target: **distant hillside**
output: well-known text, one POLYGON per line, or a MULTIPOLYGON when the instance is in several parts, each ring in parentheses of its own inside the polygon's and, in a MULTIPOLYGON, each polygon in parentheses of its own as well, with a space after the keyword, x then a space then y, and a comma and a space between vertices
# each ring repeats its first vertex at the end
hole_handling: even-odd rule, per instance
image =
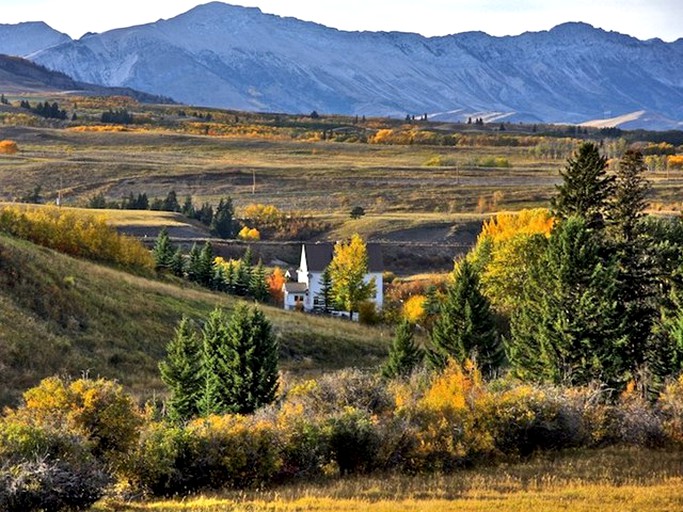
MULTIPOLYGON (((196 288, 155 281, 76 259, 0 234, 0 383, 0 406, 16 400, 22 390, 37 383, 43 377, 59 373, 79 376, 83 373, 117 379, 144 398, 162 390, 156 365, 165 353, 165 347, 182 315, 196 319, 205 317, 217 305, 231 309, 236 301, 226 295, 212 293, 196 288)), ((294 372, 355 365, 367 367, 378 364, 387 350, 379 331, 338 320, 301 315, 264 306, 266 314, 274 324, 280 342, 283 368, 294 372)))
POLYGON ((477 116, 491 122, 567 123, 576 124, 645 111, 649 114, 630 121, 629 128, 681 129, 683 121, 683 39, 671 44, 657 39, 645 41, 579 23, 566 23, 550 30, 511 37, 492 37, 479 31, 432 38, 407 33, 346 32, 295 19, 265 14, 258 9, 211 2, 168 20, 86 36, 77 41, 67 41, 32 54, 30 59, 83 81, 110 86, 127 86, 190 104, 258 111, 301 113, 317 112, 402 117, 408 114, 451 122, 477 116))
POLYGON ((173 101, 171 99, 138 91, 125 87, 108 87, 75 81, 64 73, 51 71, 44 67, 22 58, 0 55, 0 92, 7 94, 54 92, 76 92, 80 94, 95 94, 105 96, 128 96, 145 103, 168 103, 173 101))

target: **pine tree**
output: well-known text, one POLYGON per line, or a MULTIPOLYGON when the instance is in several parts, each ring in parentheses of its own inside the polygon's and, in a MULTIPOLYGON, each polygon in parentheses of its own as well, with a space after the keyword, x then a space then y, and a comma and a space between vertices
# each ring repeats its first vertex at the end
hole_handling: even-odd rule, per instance
POLYGON ((613 197, 609 205, 609 222, 614 238, 625 243, 632 243, 638 234, 637 230, 638 224, 647 205, 646 197, 650 188, 648 181, 644 178, 647 167, 640 152, 628 149, 619 163, 615 178, 613 189, 613 197))
POLYGON ((164 201, 161 209, 164 211, 176 212, 180 212, 181 208, 179 203, 177 199, 177 195, 175 191, 171 190, 167 195, 164 201))
POLYGON ((179 246, 173 255, 171 262, 170 269, 172 273, 176 276, 180 277, 184 277, 185 269, 185 260, 182 251, 179 246))
POLYGON ((328 265, 324 270, 321 277, 321 281, 320 294, 316 297, 317 301, 316 302, 323 313, 328 314, 333 310, 334 299, 332 278, 330 266, 328 265))
POLYGON ((171 269, 174 251, 171 245, 168 231, 164 226, 159 233, 152 252, 155 262, 155 267, 160 270, 166 270, 171 269))
POLYGON ((253 253, 250 247, 248 247, 240 261, 240 262, 235 273, 234 285, 235 293, 239 296, 245 296, 249 294, 250 287, 253 270, 252 263, 253 253))
POLYGON ((646 169, 641 153, 629 149, 620 160, 614 185, 614 193, 609 210, 609 231, 614 244, 617 266, 618 315, 621 319, 622 329, 622 340, 620 344, 620 356, 623 360, 628 361, 634 376, 646 365, 652 329, 659 316, 655 275, 653 260, 648 253, 649 249, 640 221, 646 206, 646 198, 649 188, 648 181, 643 177, 646 169))
POLYGON ((573 385, 584 385, 596 379, 616 388, 628 378, 629 362, 623 359, 620 351, 624 341, 620 334, 620 320, 618 313, 616 266, 613 259, 604 259, 604 237, 588 227, 585 219, 573 216, 557 226, 550 237, 546 251, 531 271, 522 300, 511 319, 511 338, 508 343, 508 356, 517 374, 524 378, 573 385))
POLYGON ((249 309, 245 306, 237 306, 227 326, 227 343, 222 346, 223 359, 228 362, 227 372, 222 382, 225 391, 224 400, 228 412, 243 414, 250 413, 274 400, 278 384, 278 344, 273 334, 271 325, 260 310, 256 308, 249 309))
POLYGON ((198 407, 202 415, 229 413, 248 414, 274 400, 278 384, 278 345, 270 323, 259 309, 239 305, 228 320, 219 309, 212 312, 203 330, 202 371, 203 384, 198 407))
POLYGON ((187 276, 190 281, 199 283, 201 279, 201 263, 200 250, 195 243, 192 247, 189 254, 186 268, 187 272, 187 276))
POLYGON ((227 404, 225 400, 224 381, 229 370, 229 363, 225 358, 225 351, 224 346, 227 340, 226 317, 222 310, 216 308, 209 316, 202 331, 202 366, 201 370, 202 382, 197 408, 202 416, 207 416, 211 414, 220 414, 226 410, 227 404))
POLYGON ((606 175, 607 159, 599 154, 599 149, 594 143, 584 142, 579 147, 573 157, 569 159, 564 171, 560 173, 564 182, 560 185, 556 186, 558 194, 551 201, 554 216, 559 219, 566 219, 572 216, 576 216, 585 219, 589 228, 601 228, 604 224, 604 217, 608 199, 612 192, 614 178, 606 175))
POLYGON ((214 270, 213 266, 214 262, 214 256, 213 249, 210 243, 207 240, 200 253, 198 267, 198 282, 202 285, 210 288, 213 286, 214 270))
POLYGON ((233 238, 235 233, 233 218, 234 218, 234 210, 231 198, 221 199, 211 221, 211 231, 214 235, 224 239, 233 238))
POLYGON ((427 353, 427 360, 432 368, 444 368, 447 364, 450 357, 461 363, 466 359, 474 359, 485 374, 493 375, 504 361, 504 352, 488 300, 481 292, 478 277, 472 266, 467 260, 463 260, 456 268, 454 284, 448 288, 445 302, 441 305, 440 314, 435 322, 431 337, 431 346, 427 353))
POLYGON ((394 339, 390 348, 388 359, 382 368, 382 375, 389 379, 408 375, 423 361, 424 355, 422 350, 414 343, 414 326, 409 322, 404 320, 397 326, 394 339))
POLYGON ((167 346, 167 358, 159 364, 162 380, 170 390, 170 396, 167 402, 168 416, 173 421, 185 421, 199 414, 198 405, 203 381, 201 373, 202 364, 201 347, 191 322, 184 316, 176 330, 174 337, 167 346))
POLYGON ((266 279, 266 273, 265 268, 261 259, 260 259, 251 276, 249 288, 249 295, 255 300, 259 302, 264 302, 268 299, 269 295, 266 279))
POLYGON ((186 195, 183 204, 181 208, 181 213, 185 216, 189 218, 195 218, 196 212, 194 206, 192 202, 192 198, 190 195, 186 195))

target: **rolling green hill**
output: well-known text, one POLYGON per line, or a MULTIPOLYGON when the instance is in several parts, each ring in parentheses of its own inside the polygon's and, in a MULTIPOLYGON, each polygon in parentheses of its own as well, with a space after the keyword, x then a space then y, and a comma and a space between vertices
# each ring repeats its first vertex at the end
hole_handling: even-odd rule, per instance
MULTIPOLYGON (((117 379, 143 400, 163 390, 156 365, 165 353, 165 346, 183 313, 199 321, 217 306, 232 310, 236 300, 226 295, 209 292, 180 282, 134 275, 73 258, 0 234, 0 383, 0 405, 15 402, 21 392, 46 376, 56 374, 100 376, 117 379)), ((368 367, 378 364, 386 354, 390 333, 335 319, 299 315, 264 306, 265 313, 273 323, 280 342, 282 370, 294 373, 307 373, 348 366, 368 367)))

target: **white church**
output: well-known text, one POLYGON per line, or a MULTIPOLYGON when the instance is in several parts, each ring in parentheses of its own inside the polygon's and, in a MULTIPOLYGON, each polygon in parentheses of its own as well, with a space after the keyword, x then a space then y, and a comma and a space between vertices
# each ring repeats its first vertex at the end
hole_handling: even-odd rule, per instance
MULTIPOLYGON (((284 309, 289 310, 302 310, 308 312, 322 309, 323 304, 322 295, 322 277, 323 273, 332 260, 334 253, 334 244, 326 242, 306 243, 302 245, 299 268, 295 270, 296 276, 290 275, 290 279, 296 278, 296 281, 291 281, 284 284, 284 309)), ((375 281, 375 296, 369 300, 374 303, 377 310, 383 309, 383 260, 380 244, 367 243, 368 271, 364 279, 365 282, 375 281)))

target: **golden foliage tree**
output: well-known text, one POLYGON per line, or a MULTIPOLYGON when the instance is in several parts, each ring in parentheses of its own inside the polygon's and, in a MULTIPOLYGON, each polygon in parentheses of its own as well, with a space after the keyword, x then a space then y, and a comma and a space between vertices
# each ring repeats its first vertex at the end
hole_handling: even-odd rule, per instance
POLYGON ((333 258, 330 264, 330 272, 332 280, 332 294, 338 307, 348 312, 351 318, 362 302, 369 299, 374 295, 376 286, 373 278, 366 283, 365 278, 368 271, 368 258, 366 244, 358 234, 354 234, 348 243, 339 242, 335 245, 333 258))

